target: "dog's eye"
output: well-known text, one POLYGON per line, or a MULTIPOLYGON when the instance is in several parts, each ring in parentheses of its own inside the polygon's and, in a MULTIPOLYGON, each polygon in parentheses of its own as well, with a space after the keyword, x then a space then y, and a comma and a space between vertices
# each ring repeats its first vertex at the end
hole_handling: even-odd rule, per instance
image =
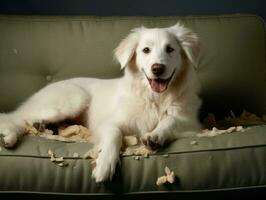
POLYGON ((166 48, 166 52, 169 53, 173 52, 174 50, 172 47, 168 46, 166 48))
POLYGON ((142 50, 145 54, 151 53, 150 52, 150 48, 146 47, 142 50))

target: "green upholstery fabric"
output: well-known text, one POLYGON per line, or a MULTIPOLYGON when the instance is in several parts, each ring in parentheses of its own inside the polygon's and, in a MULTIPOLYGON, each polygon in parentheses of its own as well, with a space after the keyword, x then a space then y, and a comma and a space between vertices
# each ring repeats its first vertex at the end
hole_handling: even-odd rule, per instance
MULTIPOLYGON (((202 84, 202 94, 205 112, 225 113, 229 110, 239 110, 246 109, 257 114, 266 114, 266 106, 265 25, 260 17, 249 15, 230 15, 226 16, 182 17, 93 17, 89 16, 73 17, 0 16, 0 112, 10 111, 34 92, 51 82, 67 78, 81 76, 87 76, 107 78, 121 75, 120 66, 113 60, 112 52, 122 38, 126 36, 132 28, 144 25, 149 27, 174 25, 179 20, 199 34, 202 41, 202 49, 197 68, 197 72, 202 84)), ((65 143, 52 141, 37 137, 26 137, 17 148, 8 151, 2 147, 0 153, 0 192, 30 192, 72 194, 90 194, 125 193, 130 194, 160 191, 164 192, 173 191, 177 192, 198 191, 227 190, 246 188, 266 188, 266 126, 251 127, 245 133, 235 133, 209 138, 190 138, 179 140, 146 159, 136 161, 131 156, 122 158, 121 165, 118 169, 113 181, 105 184, 96 184, 91 178, 91 167, 88 160, 73 157, 73 153, 77 153, 81 156, 91 148, 91 144, 81 143, 65 143), (159 187, 155 185, 157 177, 163 175, 165 166, 169 166, 177 176, 177 180, 174 185, 166 184, 159 187), (66 158, 70 166, 60 167, 51 162, 47 154, 49 148, 53 149, 55 153, 66 158), (199 143, 195 145, 189 144, 193 139, 199 143), (168 157, 162 156, 169 153, 168 157)))
POLYGON ((38 137, 30 136, 26 137, 16 150, 9 150, 3 149, 0 153, 1 166, 0 169, 0 191, 20 191, 43 192, 68 193, 131 193, 161 191, 198 191, 224 189, 234 189, 244 187, 266 187, 266 139, 265 134, 266 130, 266 126, 257 126, 249 129, 242 133, 236 133, 219 136, 211 138, 190 138, 179 140, 148 158, 144 158, 140 160, 135 160, 132 156, 122 157, 121 166, 118 170, 113 182, 106 184, 95 184, 95 182, 91 177, 91 171, 90 160, 82 159, 83 155, 91 148, 91 144, 81 143, 67 143, 52 141, 38 137), (160 186, 156 185, 157 177, 164 175, 164 167, 167 166, 174 171, 177 177, 177 181, 172 185, 168 184, 160 186), (56 155, 64 157, 69 164, 67 167, 60 167, 50 161, 50 158, 47 153, 48 149, 52 149, 56 155), (78 158, 73 157, 73 153, 77 153, 81 156, 78 158), (191 145, 190 141, 197 141, 197 145, 191 145), (168 153, 168 157, 164 156, 168 153))

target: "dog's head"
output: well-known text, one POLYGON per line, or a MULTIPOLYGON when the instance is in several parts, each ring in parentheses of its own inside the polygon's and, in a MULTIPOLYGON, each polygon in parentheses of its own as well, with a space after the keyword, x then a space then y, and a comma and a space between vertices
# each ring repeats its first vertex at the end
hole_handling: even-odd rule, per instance
POLYGON ((149 84, 152 91, 159 93, 166 91, 174 78, 178 75, 182 68, 184 61, 187 61, 194 65, 199 48, 199 44, 197 35, 179 23, 175 25, 167 28, 150 28, 141 27, 133 30, 119 45, 115 50, 115 56, 119 62, 122 69, 126 67, 135 59, 134 62, 138 70, 149 84))

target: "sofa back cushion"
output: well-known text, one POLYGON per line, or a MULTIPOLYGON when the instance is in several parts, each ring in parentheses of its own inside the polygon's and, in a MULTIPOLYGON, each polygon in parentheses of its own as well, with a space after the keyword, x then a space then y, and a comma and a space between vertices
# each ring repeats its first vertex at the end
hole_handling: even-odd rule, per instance
POLYGON ((123 75, 119 65, 113 60, 113 50, 131 29, 143 25, 149 27, 164 27, 172 25, 180 21, 197 33, 201 39, 202 46, 196 70, 202 85, 201 95, 204 101, 203 112, 228 113, 230 109, 236 112, 246 109, 259 114, 266 113, 266 80, 265 53, 265 28, 263 20, 259 16, 247 15, 228 15, 224 16, 188 17, 115 17, 69 16, 0 16, 0 90, 1 94, 0 103, 0 112, 12 110, 33 93, 51 82, 68 78, 82 76, 105 78, 111 78, 123 75))

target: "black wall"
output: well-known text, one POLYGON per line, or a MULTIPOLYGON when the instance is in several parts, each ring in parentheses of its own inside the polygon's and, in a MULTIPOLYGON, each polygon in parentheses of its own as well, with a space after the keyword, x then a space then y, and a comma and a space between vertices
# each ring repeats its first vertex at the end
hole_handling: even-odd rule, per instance
POLYGON ((24 14, 47 15, 98 15, 102 16, 113 15, 143 15, 147 16, 184 15, 210 15, 219 14, 242 13, 250 13, 259 15, 266 19, 266 0, 0 0, 0 14, 24 14))

